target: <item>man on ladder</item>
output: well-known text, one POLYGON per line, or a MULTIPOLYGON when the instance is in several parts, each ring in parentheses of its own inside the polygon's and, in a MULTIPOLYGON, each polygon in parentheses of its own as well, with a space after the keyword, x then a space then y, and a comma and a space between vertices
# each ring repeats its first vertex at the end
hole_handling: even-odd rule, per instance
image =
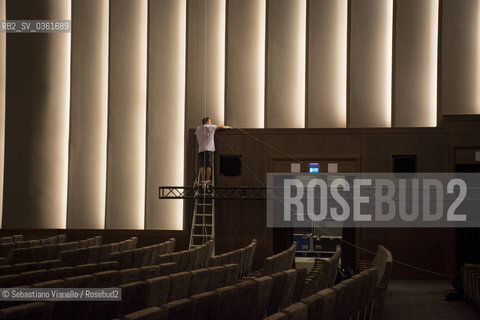
POLYGON ((214 125, 209 117, 202 118, 202 125, 197 127, 195 132, 199 148, 198 151, 198 163, 199 169, 197 178, 195 182, 195 187, 203 186, 204 191, 212 185, 211 180, 213 160, 213 152, 215 151, 214 136, 216 129, 231 129, 231 126, 221 125, 214 125))
POLYGON ((215 151, 214 136, 216 129, 230 129, 231 127, 223 125, 214 125, 209 117, 202 118, 202 125, 197 127, 195 132, 199 148, 198 151, 198 162, 199 172, 194 184, 195 192, 195 199, 190 238, 190 242, 189 249, 193 248, 203 244, 215 237, 215 218, 214 214, 215 210, 214 205, 215 201, 213 195, 213 185, 211 181, 213 162, 213 152, 215 151))

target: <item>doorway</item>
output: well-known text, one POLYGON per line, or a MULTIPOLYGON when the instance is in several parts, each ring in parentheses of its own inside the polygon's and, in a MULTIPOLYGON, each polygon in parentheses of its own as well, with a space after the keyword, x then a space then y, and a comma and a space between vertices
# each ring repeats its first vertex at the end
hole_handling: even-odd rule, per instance
MULTIPOLYGON (((312 257, 328 257, 332 255, 335 250, 336 243, 341 244, 342 256, 342 267, 354 269, 356 262, 356 249, 342 244, 342 239, 351 243, 356 243, 356 229, 340 227, 316 228, 307 228, 310 230, 303 230, 291 228, 274 228, 273 233, 274 253, 280 252, 288 248, 293 241, 297 240, 297 256, 312 257)), ((291 173, 293 168, 296 167, 299 173, 307 173, 311 172, 326 173, 333 170, 339 173, 353 173, 360 172, 360 156, 296 156, 297 161, 290 159, 273 159, 271 167, 271 172, 278 173, 291 173), (318 171, 309 171, 313 168, 318 168, 318 171)))

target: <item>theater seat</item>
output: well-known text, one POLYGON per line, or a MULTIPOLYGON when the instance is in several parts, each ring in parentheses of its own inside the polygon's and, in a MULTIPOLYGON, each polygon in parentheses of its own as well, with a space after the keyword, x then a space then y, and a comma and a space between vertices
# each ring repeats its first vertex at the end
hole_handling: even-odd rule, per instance
POLYGON ((282 312, 277 312, 263 319, 268 320, 288 320, 288 315, 282 312))
POLYGON ((147 288, 146 306, 160 306, 168 302, 169 292, 170 294, 170 288, 171 278, 167 276, 158 277, 146 280, 147 288))
POLYGON ((173 301, 162 306, 162 308, 166 309, 168 314, 168 320, 191 320, 193 312, 193 303, 191 299, 184 298, 179 300, 173 301))
POLYGON ((289 320, 308 320, 308 308, 305 304, 301 302, 296 302, 298 303, 293 304, 282 310, 283 313, 287 314, 289 320))
POLYGON ((205 320, 216 319, 218 306, 219 296, 218 292, 213 291, 209 291, 195 295, 193 295, 189 298, 193 301, 193 312, 192 317, 196 320, 205 320))
POLYGON ((33 303, 29 303, 11 307, 0 310, 0 319, 3 320, 45 320, 49 319, 47 307, 45 303, 39 302, 35 302, 33 303))
POLYGON ((157 307, 148 307, 150 308, 143 309, 129 314, 123 317, 123 320, 167 320, 168 316, 167 310, 157 307))

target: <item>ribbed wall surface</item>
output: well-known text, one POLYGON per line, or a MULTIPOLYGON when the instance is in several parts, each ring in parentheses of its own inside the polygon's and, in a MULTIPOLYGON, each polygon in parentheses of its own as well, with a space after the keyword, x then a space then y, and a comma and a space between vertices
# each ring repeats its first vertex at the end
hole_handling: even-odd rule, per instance
POLYGON ((183 178, 185 99, 186 15, 186 0, 150 0, 149 17, 148 88, 147 137, 147 151, 146 204, 145 225, 146 229, 163 229, 178 230, 183 228, 183 200, 158 201, 158 185, 183 185, 183 178))
POLYGON ((307 95, 306 126, 310 128, 326 128, 335 127, 342 128, 346 127, 347 109, 346 105, 347 81, 347 38, 348 16, 348 0, 310 0, 308 8, 308 38, 307 95))
POLYGON ((402 0, 397 2, 396 8, 395 37, 394 95, 393 118, 393 127, 420 127, 437 126, 437 79, 438 23, 439 4, 437 0, 402 0))
MULTIPOLYGON (((7 34, 6 71, 5 153, 3 217, 2 226, 12 228, 65 228, 67 212, 68 143, 69 135, 70 87, 70 58, 71 36, 67 33, 48 34, 7 34)), ((58 19, 71 20, 71 2, 62 0, 7 0, 6 5, 7 19, 58 19)))
POLYGON ((146 132, 147 76, 147 34, 148 4, 147 0, 110 0, 110 41, 108 135, 106 217, 106 228, 117 229, 144 229, 145 195, 146 132))
POLYGON ((265 110, 264 98, 265 94, 265 34, 266 0, 227 0, 227 9, 226 62, 225 117, 226 123, 235 127, 264 128, 265 110))
POLYGON ((391 123, 391 95, 392 73, 392 42, 393 0, 352 0, 350 11, 350 31, 349 84, 349 100, 347 117, 348 121, 347 126, 352 127, 389 127, 391 123))
POLYGON ((306 48, 306 0, 269 0, 267 8, 267 31, 266 102, 265 109, 266 113, 265 124, 266 128, 305 128, 305 70, 306 48))
POLYGON ((105 224, 106 163, 107 151, 108 103, 108 76, 109 0, 72 0, 72 27, 75 31, 72 35, 72 44, 71 75, 72 87, 70 107, 70 146, 68 205, 67 228, 93 229, 104 228, 105 224))

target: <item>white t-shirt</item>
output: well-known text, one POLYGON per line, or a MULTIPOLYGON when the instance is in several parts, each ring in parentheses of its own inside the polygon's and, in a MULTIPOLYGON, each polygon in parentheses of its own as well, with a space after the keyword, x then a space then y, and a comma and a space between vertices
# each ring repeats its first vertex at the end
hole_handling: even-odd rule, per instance
POLYGON ((204 124, 206 125, 199 126, 196 128, 196 132, 195 133, 197 137, 199 148, 198 152, 209 151, 215 151, 214 138, 214 134, 217 127, 216 125, 210 125, 204 124))

